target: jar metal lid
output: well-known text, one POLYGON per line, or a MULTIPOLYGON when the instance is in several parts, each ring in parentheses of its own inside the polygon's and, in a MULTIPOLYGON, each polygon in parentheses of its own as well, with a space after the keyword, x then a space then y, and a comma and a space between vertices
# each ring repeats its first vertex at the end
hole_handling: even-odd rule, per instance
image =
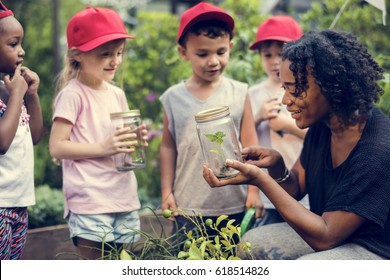
POLYGON ((198 122, 205 122, 209 121, 214 120, 225 117, 229 115, 230 115, 229 108, 228 106, 220 106, 222 107, 218 107, 205 110, 201 111, 195 115, 195 120, 198 122))
POLYGON ((125 112, 121 112, 111 113, 110 116, 111 119, 114 119, 128 117, 139 117, 140 115, 140 110, 136 109, 134 110, 127 111, 125 112))

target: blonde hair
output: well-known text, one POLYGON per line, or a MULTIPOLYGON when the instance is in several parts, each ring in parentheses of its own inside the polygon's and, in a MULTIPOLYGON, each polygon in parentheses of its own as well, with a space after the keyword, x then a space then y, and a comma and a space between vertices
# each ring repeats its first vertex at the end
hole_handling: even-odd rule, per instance
MULTIPOLYGON (((76 56, 86 52, 83 52, 74 47, 73 47, 69 49, 68 49, 64 59, 64 67, 62 70, 59 74, 56 80, 56 90, 57 94, 67 85, 70 80, 75 78, 77 79, 80 72, 81 64, 76 60, 76 56)), ((106 44, 110 43, 113 44, 124 44, 123 54, 126 50, 126 45, 125 43, 126 39, 116 39, 105 43, 106 44)))
POLYGON ((56 88, 57 95, 65 86, 66 86, 71 79, 76 78, 78 77, 80 70, 80 63, 74 58, 78 55, 82 53, 81 51, 75 48, 70 48, 72 49, 68 49, 66 54, 64 58, 64 67, 57 77, 56 88))

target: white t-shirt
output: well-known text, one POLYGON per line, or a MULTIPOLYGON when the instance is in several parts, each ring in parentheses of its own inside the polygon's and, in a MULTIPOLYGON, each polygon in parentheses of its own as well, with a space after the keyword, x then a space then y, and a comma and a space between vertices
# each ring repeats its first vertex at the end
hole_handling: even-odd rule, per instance
MULTIPOLYGON (((0 207, 4 208, 9 207, 26 207, 35 204, 34 181, 34 153, 31 132, 29 126, 29 116, 27 113, 26 107, 23 105, 18 127, 14 138, 8 150, 4 155, 0 155, 0 207)), ((4 102, 0 98, 0 119, 5 112, 7 107, 4 102)))

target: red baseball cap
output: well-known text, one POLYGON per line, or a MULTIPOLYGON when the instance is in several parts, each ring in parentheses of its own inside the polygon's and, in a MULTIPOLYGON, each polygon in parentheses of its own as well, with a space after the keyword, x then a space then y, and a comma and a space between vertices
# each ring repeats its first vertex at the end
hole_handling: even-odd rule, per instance
POLYGON ((303 34, 303 32, 300 26, 292 17, 283 15, 277 15, 269 18, 260 24, 257 31, 256 38, 256 42, 250 46, 250 50, 254 50, 258 49, 261 42, 267 40, 274 40, 286 42, 299 39, 303 34))
POLYGON ((12 10, 7 9, 7 8, 0 0, 0 8, 4 11, 0 11, 0 18, 4 18, 9 16, 13 16, 14 15, 12 11, 12 10))
POLYGON ((200 3, 185 11, 181 16, 179 28, 177 36, 177 43, 184 33, 192 26, 197 23, 201 21, 210 20, 218 20, 223 22, 227 24, 231 31, 233 31, 235 23, 233 18, 224 10, 220 8, 205 2, 200 2, 200 3))
POLYGON ((129 35, 121 18, 114 10, 106 8, 88 7, 87 8, 79 12, 70 19, 67 28, 67 34, 68 48, 74 47, 84 52, 90 51, 103 44, 116 39, 134 38, 134 36, 129 35))

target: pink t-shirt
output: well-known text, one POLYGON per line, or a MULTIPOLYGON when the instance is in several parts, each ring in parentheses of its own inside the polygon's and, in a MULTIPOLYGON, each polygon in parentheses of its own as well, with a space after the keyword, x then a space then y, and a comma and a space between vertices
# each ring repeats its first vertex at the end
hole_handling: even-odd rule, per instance
MULTIPOLYGON (((137 181, 133 171, 125 172, 118 172, 115 167, 113 157, 98 158, 78 160, 63 160, 62 164, 63 172, 63 188, 65 199, 64 217, 68 215, 69 211, 79 214, 97 214, 133 211, 140 208, 140 204, 137 192, 137 181)), ((107 82, 107 90, 96 90, 86 86, 73 78, 68 84, 58 95, 54 103, 55 109, 53 121, 57 118, 62 118, 71 122, 73 126, 70 136, 70 141, 85 143, 98 143, 107 138, 114 130, 110 118, 110 113, 121 112, 129 110, 124 92, 119 88, 107 82)))

